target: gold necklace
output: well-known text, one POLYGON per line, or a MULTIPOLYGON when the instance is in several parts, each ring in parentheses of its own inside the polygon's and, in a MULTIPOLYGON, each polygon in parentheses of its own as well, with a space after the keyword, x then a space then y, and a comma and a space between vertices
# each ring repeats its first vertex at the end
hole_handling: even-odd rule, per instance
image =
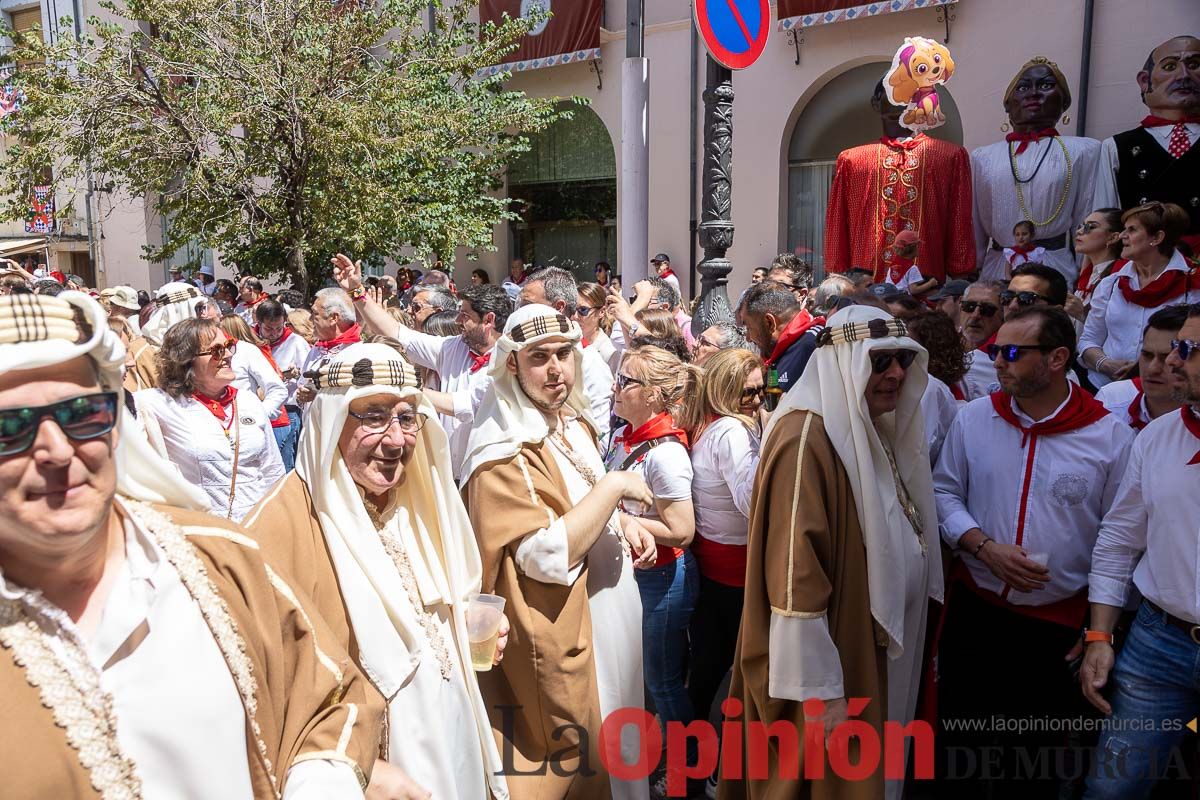
POLYGON ((916 534, 921 547, 923 558, 927 553, 928 545, 925 539, 923 528, 923 520, 920 512, 913 501, 901 476, 892 449, 884 443, 884 450, 887 455, 897 493, 897 499, 908 521, 916 534))
POLYGON ((1058 218, 1064 208, 1071 189, 1073 174, 1073 167, 1068 149, 1061 137, 1055 136, 1053 139, 1058 143, 1062 150, 1066 165, 1066 177, 1064 187, 1055 209, 1051 216, 1043 221, 1034 220, 1027 207, 1018 170, 1015 151, 1013 143, 1008 143, 1011 167, 1015 185, 1019 207, 1023 217, 1039 229, 1052 223, 1058 218))

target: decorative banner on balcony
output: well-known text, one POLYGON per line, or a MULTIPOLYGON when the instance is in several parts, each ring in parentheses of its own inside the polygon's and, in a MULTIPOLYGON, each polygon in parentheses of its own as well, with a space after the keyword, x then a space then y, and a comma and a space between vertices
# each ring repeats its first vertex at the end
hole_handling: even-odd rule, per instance
POLYGON ((779 0, 778 7, 779 26, 783 31, 795 28, 805 28, 891 13, 956 4, 960 0, 883 0, 859 5, 853 0, 779 0))
POLYGON ((20 109, 21 93, 12 83, 13 73, 11 69, 0 70, 0 128, 9 116, 20 109))
POLYGON ((31 192, 31 200, 30 213, 25 222, 25 232, 34 233, 46 234, 54 232, 55 224, 55 215, 54 198, 50 186, 34 186, 31 192))
POLYGON ((527 18, 540 9, 551 16, 539 22, 523 38, 518 49, 509 56, 510 61, 481 70, 481 75, 493 75, 502 71, 521 71, 591 60, 600 59, 600 29, 604 0, 480 0, 480 18, 483 23, 492 22, 500 24, 504 16, 527 18))

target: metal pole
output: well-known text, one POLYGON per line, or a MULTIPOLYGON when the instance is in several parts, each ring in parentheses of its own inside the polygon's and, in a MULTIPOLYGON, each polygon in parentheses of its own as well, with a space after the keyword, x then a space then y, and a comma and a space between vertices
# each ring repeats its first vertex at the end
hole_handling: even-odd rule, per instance
POLYGON ((1085 0, 1083 30, 1083 40, 1081 56, 1079 101, 1076 116, 1076 135, 1081 137, 1085 136, 1090 78, 1090 67, 1093 33, 1094 7, 1094 0, 1085 0))
POLYGON ((649 208, 649 62, 644 53, 644 0, 627 0, 627 55, 622 64, 621 85, 622 89, 621 170, 619 187, 621 198, 619 225, 621 243, 618 264, 624 287, 629 287, 646 277, 649 249, 648 216, 649 208))
POLYGON ((696 240, 698 229, 698 184, 697 131, 698 111, 697 92, 699 84, 699 35, 694 24, 690 28, 689 129, 689 261, 689 287, 692 298, 697 295, 697 244, 696 240))
POLYGON ((704 258, 698 266, 702 279, 702 295, 691 324, 692 334, 697 336, 716 322, 733 319, 726 291, 727 277, 733 266, 726 258, 727 249, 732 246, 734 234, 731 212, 732 180, 733 108, 732 71, 720 65, 708 55, 706 88, 703 96, 705 108, 702 221, 699 226, 699 241, 704 250, 704 258))

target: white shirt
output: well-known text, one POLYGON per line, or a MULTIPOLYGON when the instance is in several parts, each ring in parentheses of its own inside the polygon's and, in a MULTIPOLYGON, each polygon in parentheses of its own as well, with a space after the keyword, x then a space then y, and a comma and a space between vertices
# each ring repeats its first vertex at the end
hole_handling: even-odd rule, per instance
MULTIPOLYGON (((693 467, 687 449, 676 438, 651 448, 637 460, 623 469, 642 476, 655 499, 670 501, 692 500, 693 467)), ((632 447, 628 454, 617 438, 630 432, 628 424, 614 432, 613 441, 605 460, 607 471, 619 470, 638 445, 632 447)), ((626 508, 627 513, 650 519, 661 520, 655 507, 643 509, 626 508)))
MULTIPOLYGON (((1046 138, 1029 144, 1025 152, 1015 156, 1019 177, 1030 182, 1020 185, 1028 214, 1036 221, 1046 220, 1054 215, 1066 187, 1067 167, 1062 147, 1066 147, 1071 163, 1071 184, 1062 208, 1052 222, 1037 227, 1036 239, 1047 239, 1065 235, 1064 247, 1046 253, 1044 263, 1061 271, 1072 286, 1079 270, 1067 245, 1075 229, 1097 206, 1094 201, 1095 177, 1100 155, 1100 142, 1089 138, 1063 136, 1046 138)), ((1003 279, 1005 264, 1003 252, 989 248, 989 237, 1003 246, 1011 245, 1013 225, 1026 218, 1021 210, 1012 171, 1009 142, 1001 141, 973 150, 971 156, 977 260, 982 280, 1003 279)))
POLYGON ((1196 546, 1200 538, 1200 464, 1188 464, 1200 450, 1200 440, 1185 428, 1179 410, 1150 422, 1133 444, 1126 473, 1111 509, 1104 518, 1094 549, 1089 580, 1091 602, 1125 607, 1130 579, 1145 598, 1179 618, 1200 623, 1200 552, 1196 546))
POLYGON ((277 444, 263 405, 253 393, 240 391, 227 413, 236 410, 227 436, 222 423, 202 404, 190 396, 176 399, 156 388, 135 392, 135 402, 151 443, 176 466, 186 481, 201 488, 209 496, 211 514, 239 521, 276 482, 284 477, 284 468, 277 444), (237 477, 233 485, 233 465, 235 444, 237 448, 237 477), (230 495, 231 485, 233 489, 232 508, 230 495))
POLYGON ((674 287, 674 288, 679 294, 681 298, 683 297, 680 282, 677 276, 673 272, 664 277, 660 276, 665 281, 674 287))
POLYGON ((968 371, 959 384, 965 401, 969 402, 989 395, 1000 390, 998 375, 992 359, 984 352, 977 348, 973 348, 967 354, 969 360, 968 371))
MULTIPOLYGON (((1092 551, 1103 515, 1112 503, 1128 457, 1133 430, 1110 414, 1083 428, 1061 434, 1031 437, 1022 448, 1022 432, 999 416, 988 397, 971 402, 961 409, 947 436, 933 478, 938 511, 945 541, 956 549, 961 535, 976 527, 998 543, 1021 546, 1030 554, 1049 553, 1050 582, 1035 592, 1012 591, 979 560, 968 556, 962 559, 978 586, 1016 605, 1040 606, 1072 597, 1086 586, 1092 551)), ((1024 427, 1035 424, 1012 400, 1012 408, 1024 427)), ((1071 401, 1069 397, 1047 420, 1057 415, 1071 401)), ((1083 390, 1071 385, 1071 392, 1083 390)))
POLYGON ((936 464, 944 440, 961 406, 949 388, 940 380, 930 374, 920 405, 920 410, 925 422, 926 439, 928 444, 931 466, 936 464))
POLYGON ((257 395, 258 391, 263 391, 262 403, 269 419, 273 420, 278 417, 288 396, 288 390, 281 378, 260 350, 250 342, 241 341, 234 352, 231 362, 231 366, 236 376, 232 384, 239 390, 239 397, 249 394, 257 395))
MULTIPOLYGON (((1110 207, 1121 208, 1117 182, 1119 167, 1119 154, 1114 136, 1103 140, 1100 163, 1098 169, 1095 208, 1110 207)), ((1165 125, 1146 128, 1145 129, 1164 151, 1167 152, 1170 138, 1174 129, 1175 125, 1165 125)), ((1200 139, 1200 123, 1186 123, 1184 127, 1189 149, 1200 139)))
MULTIPOLYGON (((1200 302, 1200 290, 1190 291, 1169 300, 1160 306, 1148 308, 1128 302, 1120 290, 1117 280, 1128 275, 1133 289, 1142 288, 1134 264, 1130 262, 1101 281, 1093 294, 1091 306, 1077 350, 1081 355, 1090 348, 1099 347, 1109 359, 1136 361, 1139 355, 1144 329, 1150 316, 1159 309, 1168 305, 1200 302)), ((1179 251, 1175 251, 1163 272, 1177 270, 1188 272, 1189 266, 1179 251)), ((1101 387, 1112 379, 1089 369, 1089 377, 1095 386, 1101 387)))
POLYGON ((1023 265, 1029 263, 1042 263, 1042 259, 1047 252, 1044 247, 1039 246, 1034 248, 1026 254, 1017 253, 1012 247, 1005 247, 1002 252, 1010 269, 1014 270, 1023 265))
MULTIPOLYGON (((100 674, 100 685, 112 698, 119 746, 135 762, 146 800, 252 800, 244 706, 226 662, 197 604, 158 545, 131 519, 125 519, 125 561, 117 571, 96 630, 85 638, 68 616, 38 593, 7 583, 0 572, 0 597, 19 600, 67 637, 82 641, 91 667, 100 674)), ((362 797, 357 778, 347 765, 326 759, 298 763, 289 772, 284 800, 362 797)), ((62 637, 50 639, 51 648, 65 647, 62 637)))
MULTIPOLYGON (((272 356, 280 370, 284 372, 293 367, 302 372, 312 348, 304 338, 293 331, 290 335, 271 346, 272 356)), ((284 381, 287 391, 285 405, 298 406, 295 396, 300 384, 301 375, 284 381)))
POLYGON ((721 417, 705 428, 693 444, 691 453, 692 481, 691 497, 694 505, 696 534, 710 541, 731 545, 746 545, 750 504, 760 454, 758 437, 735 417, 721 417))
POLYGON ((1116 418, 1132 426, 1133 422, 1140 422, 1144 425, 1149 423, 1151 417, 1143 394, 1136 410, 1136 419, 1131 418, 1130 407, 1141 392, 1136 386, 1132 380, 1124 380, 1109 383, 1098 390, 1096 397, 1116 418))
POLYGON ((904 291, 908 291, 910 286, 921 283, 925 279, 918 267, 914 264, 906 271, 899 281, 894 282, 891 277, 890 269, 885 274, 884 282, 894 286, 899 290, 904 291))
MULTIPOLYGON (((612 374, 615 375, 619 366, 621 355, 617 350, 612 339, 601 328, 590 340, 588 349, 594 349, 602 358, 612 374)), ((614 330, 618 330, 618 325, 614 330)))

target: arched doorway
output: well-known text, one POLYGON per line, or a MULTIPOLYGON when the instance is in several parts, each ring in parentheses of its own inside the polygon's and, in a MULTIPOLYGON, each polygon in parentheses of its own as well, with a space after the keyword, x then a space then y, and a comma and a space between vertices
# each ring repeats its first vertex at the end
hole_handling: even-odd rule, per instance
MULTIPOLYGON (((788 249, 801 255, 813 266, 818 277, 824 276, 824 234, 827 204, 837 156, 843 150, 875 141, 881 136, 880 119, 869 105, 875 86, 891 64, 881 61, 851 68, 832 80, 818 91, 805 106, 796 122, 788 144, 787 175, 788 196, 787 241, 788 249)), ((963 139, 962 124, 956 104, 945 87, 939 87, 941 107, 947 118, 946 124, 927 133, 932 137, 961 144, 963 139)))
POLYGON ((580 279, 593 280, 593 263, 604 260, 615 264, 617 252, 616 225, 616 167, 613 143, 602 120, 589 108, 572 106, 572 118, 559 120, 547 129, 531 137, 531 149, 512 164, 508 172, 509 195, 520 218, 511 224, 512 256, 538 266, 559 266, 570 270, 580 279))

